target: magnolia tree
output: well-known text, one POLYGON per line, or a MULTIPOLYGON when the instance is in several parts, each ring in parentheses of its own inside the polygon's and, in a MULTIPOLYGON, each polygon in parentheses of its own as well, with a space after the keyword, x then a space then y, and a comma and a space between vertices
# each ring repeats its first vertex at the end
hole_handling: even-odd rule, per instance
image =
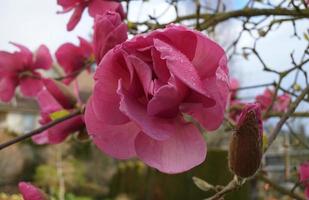
MULTIPOLYGON (((72 15, 67 24, 67 31, 73 30, 82 18, 83 11, 88 12, 93 19, 93 26, 89 26, 89 32, 93 33, 90 40, 79 37, 79 44, 65 43, 57 49, 54 61, 47 47, 42 44, 34 53, 21 44, 11 43, 19 49, 14 52, 0 51, 0 99, 4 102, 10 102, 14 96, 17 87, 25 98, 35 99, 40 107, 40 128, 0 144, 0 150, 31 137, 35 144, 60 144, 73 134, 84 134, 85 128, 91 140, 103 153, 117 159, 126 159, 137 158, 147 165, 164 173, 173 174, 185 172, 201 164, 206 159, 207 147, 203 134, 214 131, 223 125, 231 133, 229 152, 229 168, 236 176, 225 186, 212 185, 198 178, 194 178, 196 185, 203 190, 214 190, 216 194, 208 199, 223 199, 225 194, 232 192, 248 181, 260 176, 267 182, 273 184, 278 191, 295 199, 309 199, 309 163, 303 163, 299 168, 299 180, 295 186, 307 187, 305 195, 287 189, 271 181, 265 174, 261 162, 262 158, 274 141, 289 118, 308 117, 309 113, 295 110, 301 102, 309 102, 309 89, 305 66, 309 60, 307 48, 292 52, 288 69, 280 71, 276 70, 264 60, 257 48, 258 43, 283 24, 289 24, 294 33, 293 37, 303 37, 308 43, 309 37, 307 32, 300 32, 297 28, 298 22, 309 17, 309 10, 305 0, 284 0, 280 1, 260 0, 249 0, 242 8, 231 10, 220 0, 209 5, 203 1, 196 0, 191 2, 194 14, 180 14, 177 0, 168 2, 170 8, 161 15, 173 12, 176 17, 167 23, 160 23, 157 16, 150 15, 147 21, 133 21, 127 18, 130 12, 137 12, 130 5, 131 1, 93 0, 57 0, 58 5, 63 8, 58 14, 72 15), (262 65, 264 71, 274 74, 278 78, 273 82, 240 87, 239 80, 229 78, 229 60, 237 55, 242 59, 258 58, 256 65, 262 65), (68 88, 84 70, 93 75, 94 83, 90 96, 85 103, 68 88), (232 39, 225 48, 209 37, 220 35, 220 24, 234 18, 243 26, 237 37, 232 39), (246 101, 239 98, 237 91, 262 87, 266 90, 252 101, 246 101), (65 76, 59 77, 44 77, 41 70, 53 70, 52 65, 57 62, 63 69, 65 76), (263 121, 275 117, 279 119, 271 133, 263 136, 263 121), (253 43, 247 47, 237 48, 245 33, 252 36, 253 43), (288 87, 283 87, 282 82, 293 73, 294 80, 288 87), (294 56, 294 53, 302 54, 300 58, 294 56), (300 77, 305 80, 305 84, 299 82, 300 77)), ((19 187, 25 200, 38 200, 49 199, 46 194, 29 183, 20 182, 19 187)))

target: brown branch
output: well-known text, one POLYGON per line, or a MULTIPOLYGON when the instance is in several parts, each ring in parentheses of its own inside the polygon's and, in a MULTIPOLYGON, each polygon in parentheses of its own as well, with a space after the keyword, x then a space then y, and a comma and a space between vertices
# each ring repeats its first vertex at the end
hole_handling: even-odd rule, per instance
POLYGON ((294 10, 282 8, 267 9, 247 8, 243 9, 234 11, 220 13, 212 14, 208 15, 210 14, 201 15, 201 17, 204 17, 205 21, 201 26, 201 29, 206 29, 219 23, 227 20, 231 18, 245 17, 266 16, 292 16, 296 17, 305 18, 309 17, 309 9, 299 10, 294 10))
POLYGON ((81 114, 82 113, 81 109, 79 109, 75 111, 66 116, 55 120, 48 123, 43 126, 28 133, 26 133, 20 136, 18 136, 13 139, 8 141, 1 144, 0 145, 0 150, 1 150, 14 144, 24 140, 33 136, 39 134, 44 131, 64 121, 72 118, 76 116, 81 114))
MULTIPOLYGON (((308 18, 309 16, 309 9, 297 10, 295 10, 283 8, 263 9, 259 8, 245 8, 247 9, 233 10, 235 11, 222 12, 211 14, 200 14, 200 19, 204 19, 204 22, 200 24, 200 30, 203 30, 232 18, 245 17, 268 16, 290 16, 297 17, 297 19, 308 18)), ((181 16, 174 20, 168 23, 164 24, 162 24, 152 23, 148 21, 132 23, 136 26, 137 25, 145 25, 149 27, 150 29, 163 28, 167 25, 171 23, 179 23, 183 21, 188 20, 196 19, 196 14, 191 14, 193 15, 181 16)))
POLYGON ((287 112, 285 112, 270 135, 268 139, 268 145, 265 149, 264 152, 266 152, 269 147, 273 142, 277 136, 280 132, 281 129, 287 120, 295 111, 297 107, 300 103, 305 97, 309 92, 309 86, 307 86, 298 97, 297 97, 295 101, 291 103, 289 108, 287 112))
POLYGON ((205 199, 206 200, 220 200, 224 195, 228 193, 236 190, 239 186, 239 185, 235 179, 234 179, 227 184, 229 185, 227 185, 220 191, 216 193, 216 194, 209 198, 205 199))
POLYGON ((295 199, 300 200, 305 200, 307 199, 303 196, 297 193, 292 192, 289 190, 272 181, 272 180, 267 177, 263 175, 258 175, 257 177, 264 182, 268 184, 274 189, 281 193, 282 194, 288 195, 289 196, 295 199))
POLYGON ((258 84, 257 85, 245 86, 234 89, 231 89, 231 91, 236 91, 243 90, 254 89, 262 87, 274 86, 275 84, 275 82, 271 82, 273 83, 258 84))
MULTIPOLYGON (((290 117, 295 117, 304 118, 309 117, 309 112, 293 112, 295 113, 291 113, 290 117)), ((268 117, 281 117, 286 113, 282 112, 270 112, 268 115, 268 117)))

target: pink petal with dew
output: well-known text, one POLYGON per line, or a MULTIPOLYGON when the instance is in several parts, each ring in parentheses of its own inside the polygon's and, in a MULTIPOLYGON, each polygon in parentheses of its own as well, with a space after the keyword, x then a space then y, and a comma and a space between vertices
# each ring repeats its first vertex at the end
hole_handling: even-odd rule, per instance
POLYGON ((169 139, 161 141, 156 140, 150 137, 146 134, 142 132, 136 137, 136 141, 135 143, 137 156, 147 164, 150 166, 155 168, 162 172, 171 174, 180 173, 189 170, 194 167, 200 164, 205 160, 206 156, 206 144, 202 136, 199 131, 194 125, 182 123, 181 122, 174 127, 178 130, 172 134, 169 139))
POLYGON ((139 133, 140 129, 136 126, 134 122, 129 122, 125 124, 119 125, 109 125, 98 119, 95 114, 93 110, 92 103, 92 99, 90 99, 87 104, 85 115, 85 121, 88 133, 91 137, 93 141, 99 149, 105 153, 114 157, 118 159, 127 159, 136 156, 134 143, 136 135, 139 133))

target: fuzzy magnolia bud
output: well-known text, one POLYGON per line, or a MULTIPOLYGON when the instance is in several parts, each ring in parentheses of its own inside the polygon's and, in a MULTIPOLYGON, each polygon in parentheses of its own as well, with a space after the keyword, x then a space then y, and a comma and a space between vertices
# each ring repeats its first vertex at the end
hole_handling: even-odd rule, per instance
POLYGON ((240 115, 235 131, 230 142, 229 155, 229 165, 231 170, 238 176, 244 178, 249 177, 255 174, 260 165, 262 156, 263 131, 262 129, 261 110, 259 104, 247 104, 244 109, 240 115))

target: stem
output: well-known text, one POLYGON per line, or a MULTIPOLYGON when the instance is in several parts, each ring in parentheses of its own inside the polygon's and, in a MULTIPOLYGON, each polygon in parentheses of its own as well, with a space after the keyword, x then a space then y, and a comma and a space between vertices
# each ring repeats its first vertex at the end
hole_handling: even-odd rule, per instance
POLYGON ((295 199, 300 200, 305 200, 307 199, 299 194, 292 192, 289 190, 285 188, 274 182, 267 177, 263 175, 259 175, 258 178, 264 182, 268 184, 274 189, 281 193, 281 194, 285 194, 295 199))
POLYGON ((24 140, 40 133, 64 121, 72 118, 76 116, 81 114, 82 113, 80 109, 77 110, 66 116, 55 120, 48 123, 43 126, 28 133, 24 134, 20 136, 18 136, 13 139, 8 141, 1 144, 0 145, 0 150, 1 150, 14 144, 24 140))
POLYGON ((287 120, 295 111, 297 107, 300 103, 305 97, 308 94, 309 90, 309 86, 307 86, 297 98, 290 106, 287 112, 286 111, 280 119, 280 121, 279 121, 271 134, 268 139, 268 145, 265 149, 264 152, 266 152, 269 147, 273 142, 277 136, 280 132, 281 129, 287 120))
MULTIPOLYGON (((298 10, 294 10, 282 8, 265 9, 257 8, 245 8, 247 9, 242 9, 233 11, 225 12, 221 12, 213 14, 200 14, 200 19, 204 19, 205 21, 201 24, 200 25, 200 30, 204 30, 212 26, 214 26, 222 22, 232 18, 245 17, 268 16, 289 16, 298 17, 298 19, 307 18, 309 17, 309 9, 298 10)), ((192 19, 196 19, 196 14, 191 14, 193 15, 182 16, 168 23, 164 24, 160 24, 152 23, 147 21, 139 22, 134 23, 134 25, 145 25, 149 27, 154 29, 159 28, 163 28, 167 25, 171 23, 179 23, 183 21, 192 19)))
POLYGON ((253 89, 261 87, 274 86, 274 83, 264 83, 266 84, 262 84, 247 86, 241 87, 234 89, 230 90, 233 91, 244 90, 249 89, 253 89))

